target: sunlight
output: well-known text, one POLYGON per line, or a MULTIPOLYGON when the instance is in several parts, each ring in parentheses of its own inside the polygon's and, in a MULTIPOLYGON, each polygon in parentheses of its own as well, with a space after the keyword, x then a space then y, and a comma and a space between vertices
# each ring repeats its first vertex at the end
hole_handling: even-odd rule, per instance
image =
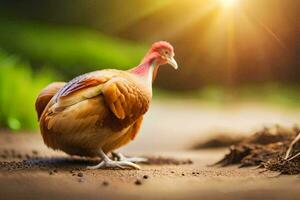
POLYGON ((223 7, 228 8, 235 6, 237 2, 237 0, 219 0, 223 7))

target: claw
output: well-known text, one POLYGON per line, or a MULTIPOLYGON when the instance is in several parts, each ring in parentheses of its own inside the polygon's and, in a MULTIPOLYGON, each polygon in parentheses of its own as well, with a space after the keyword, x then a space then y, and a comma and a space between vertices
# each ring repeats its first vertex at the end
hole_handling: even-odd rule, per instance
POLYGON ((136 164, 132 162, 126 161, 119 161, 117 162, 121 162, 128 166, 130 166, 134 169, 140 169, 139 165, 136 164))
POLYGON ((95 169, 99 169, 103 166, 104 162, 102 160, 102 162, 94 166, 87 166, 87 169, 94 170, 95 169))
POLYGON ((144 163, 148 161, 148 159, 147 158, 137 157, 126 157, 120 153, 112 152, 114 158, 115 158, 119 161, 126 161, 134 163, 144 163))
POLYGON ((130 162, 137 163, 144 163, 148 161, 148 159, 147 158, 137 157, 129 157, 131 158, 126 158, 124 159, 130 162))

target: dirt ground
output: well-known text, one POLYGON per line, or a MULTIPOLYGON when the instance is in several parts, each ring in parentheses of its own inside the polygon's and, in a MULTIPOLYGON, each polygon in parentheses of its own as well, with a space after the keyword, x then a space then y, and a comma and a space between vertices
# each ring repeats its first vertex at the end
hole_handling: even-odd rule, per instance
POLYGON ((241 169, 236 166, 222 168, 208 166, 221 158, 227 150, 187 151, 141 151, 126 149, 128 155, 139 155, 171 157, 176 159, 183 160, 188 158, 192 160, 194 164, 174 165, 149 165, 143 164, 141 170, 85 170, 85 166, 97 161, 92 161, 79 158, 72 158, 60 152, 54 152, 48 149, 43 145, 41 137, 37 134, 31 134, 19 133, 17 134, 0 134, 0 142, 1 162, 28 160, 32 161, 38 161, 43 163, 43 167, 34 167, 22 168, 14 167, 7 170, 7 168, 1 168, 0 173, 0 192, 2 200, 13 199, 116 199, 227 199, 299 199, 300 191, 300 178, 297 176, 280 176, 276 173, 263 171, 262 169, 250 168, 245 168, 241 169), (5 158, 3 152, 8 152, 5 158))
POLYGON ((262 169, 254 168, 239 168, 238 166, 220 167, 210 165, 220 160, 229 150, 225 149, 213 150, 188 150, 196 143, 202 141, 209 134, 219 130, 229 130, 236 134, 246 133, 266 125, 277 123, 286 126, 299 122, 300 112, 271 108, 254 105, 245 105, 234 107, 211 108, 206 106, 190 103, 173 103, 167 102, 153 103, 145 118, 142 129, 134 142, 119 151, 127 155, 134 156, 139 156, 171 158, 181 161, 191 160, 193 164, 145 164, 141 165, 142 170, 85 170, 86 165, 96 164, 97 160, 89 160, 68 156, 63 153, 54 151, 45 147, 39 134, 18 133, 10 134, 0 131, 0 199, 28 199, 32 200, 39 199, 45 200, 50 199, 138 199, 215 199, 229 200, 242 199, 270 199, 275 200, 300 199, 300 177, 280 175, 276 172, 268 172, 262 169))

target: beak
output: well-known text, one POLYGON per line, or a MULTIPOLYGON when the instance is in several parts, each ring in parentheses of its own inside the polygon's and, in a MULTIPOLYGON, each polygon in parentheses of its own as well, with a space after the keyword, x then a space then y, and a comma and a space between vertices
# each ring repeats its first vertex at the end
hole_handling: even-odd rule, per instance
POLYGON ((173 68, 177 70, 178 68, 177 62, 176 61, 173 56, 168 56, 170 57, 167 57, 168 64, 170 64, 173 68))

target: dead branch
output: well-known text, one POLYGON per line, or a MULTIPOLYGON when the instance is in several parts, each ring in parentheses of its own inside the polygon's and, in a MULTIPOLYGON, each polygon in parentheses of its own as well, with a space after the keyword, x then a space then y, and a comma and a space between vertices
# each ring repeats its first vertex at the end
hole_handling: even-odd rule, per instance
POLYGON ((288 161, 290 161, 294 159, 299 156, 300 156, 300 152, 288 159, 288 161))
MULTIPOLYGON (((287 151, 284 159, 287 160, 289 158, 294 146, 300 139, 300 132, 297 137, 292 141, 287 151)), ((300 155, 300 153, 298 153, 298 154, 294 156, 290 159, 289 160, 295 159, 293 158, 296 157, 300 155)))

